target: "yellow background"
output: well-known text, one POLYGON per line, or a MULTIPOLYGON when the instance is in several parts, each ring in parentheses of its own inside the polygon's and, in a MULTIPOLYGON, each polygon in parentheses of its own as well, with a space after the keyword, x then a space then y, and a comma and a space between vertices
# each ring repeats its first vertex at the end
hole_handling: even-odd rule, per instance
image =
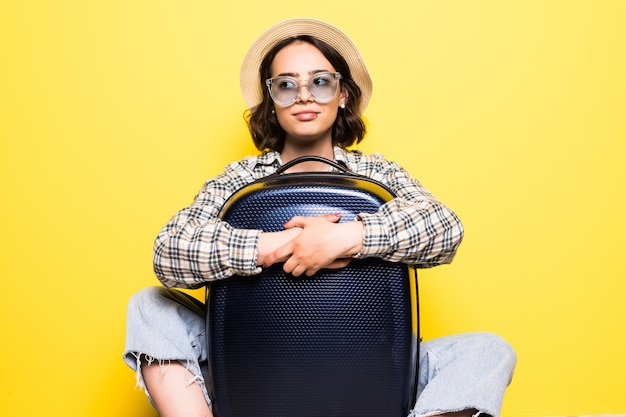
POLYGON ((540 416, 626 413, 625 193, 626 183, 626 1, 419 1, 413 0, 364 3, 360 0, 279 4, 258 1, 6 0, 0 6, 0 234, 1 323, 0 406, 1 416, 155 416, 141 392, 134 388, 134 374, 121 362, 126 301, 134 291, 157 282, 151 271, 151 246, 156 233, 176 210, 189 203, 205 179, 217 174, 227 162, 253 152, 242 117, 244 106, 238 87, 239 62, 256 36, 279 19, 303 15, 325 19, 346 30, 360 47, 374 81, 374 97, 366 114, 371 132, 360 149, 380 152, 402 164, 459 214, 466 228, 466 238, 453 265, 421 272, 421 311, 425 339, 458 332, 485 330, 499 333, 513 344, 520 358, 515 378, 505 397, 503 416, 540 416))

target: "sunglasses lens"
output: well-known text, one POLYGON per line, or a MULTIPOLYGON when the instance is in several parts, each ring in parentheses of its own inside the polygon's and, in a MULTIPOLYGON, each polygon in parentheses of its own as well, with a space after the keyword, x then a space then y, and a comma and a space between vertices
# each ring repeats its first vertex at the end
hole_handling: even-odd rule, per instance
POLYGON ((335 95, 337 88, 338 83, 335 78, 334 74, 328 73, 320 73, 311 78, 308 83, 308 88, 310 93, 316 101, 329 101, 335 95))
POLYGON ((272 96, 274 100, 280 104, 290 104, 296 101, 299 92, 299 86, 296 81, 296 80, 290 77, 275 77, 273 81, 270 86, 270 91, 272 96))

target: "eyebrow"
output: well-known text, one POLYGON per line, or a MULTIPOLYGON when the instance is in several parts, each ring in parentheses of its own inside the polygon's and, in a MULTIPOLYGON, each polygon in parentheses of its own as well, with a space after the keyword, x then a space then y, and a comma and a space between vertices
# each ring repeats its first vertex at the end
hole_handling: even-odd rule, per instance
MULTIPOLYGON (((327 72, 333 72, 327 69, 317 69, 315 70, 309 71, 308 75, 314 75, 318 73, 327 72)), ((276 76, 287 76, 295 78, 296 78, 301 74, 295 73, 281 73, 276 76)))

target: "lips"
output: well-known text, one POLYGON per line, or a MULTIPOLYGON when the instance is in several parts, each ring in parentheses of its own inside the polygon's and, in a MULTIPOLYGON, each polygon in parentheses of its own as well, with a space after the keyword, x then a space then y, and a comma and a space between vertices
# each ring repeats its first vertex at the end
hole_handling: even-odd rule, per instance
POLYGON ((316 119, 318 115, 318 113, 313 111, 301 111, 294 114, 294 115, 298 120, 303 121, 307 121, 316 119))

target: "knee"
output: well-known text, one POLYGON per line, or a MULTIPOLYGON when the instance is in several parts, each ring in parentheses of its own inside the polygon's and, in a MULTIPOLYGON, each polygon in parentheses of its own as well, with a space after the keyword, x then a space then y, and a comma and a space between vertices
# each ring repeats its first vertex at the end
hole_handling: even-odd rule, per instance
POLYGON ((167 289, 159 286, 152 286, 141 289, 132 295, 128 302, 128 313, 147 311, 158 309, 158 306, 166 296, 167 289))
POLYGON ((517 360, 517 356, 514 349, 511 344, 502 337, 493 333, 484 332, 482 333, 477 333, 473 334, 475 341, 474 345, 477 350, 485 353, 489 352, 489 356, 499 361, 502 366, 510 368, 511 370, 515 367, 517 360))

